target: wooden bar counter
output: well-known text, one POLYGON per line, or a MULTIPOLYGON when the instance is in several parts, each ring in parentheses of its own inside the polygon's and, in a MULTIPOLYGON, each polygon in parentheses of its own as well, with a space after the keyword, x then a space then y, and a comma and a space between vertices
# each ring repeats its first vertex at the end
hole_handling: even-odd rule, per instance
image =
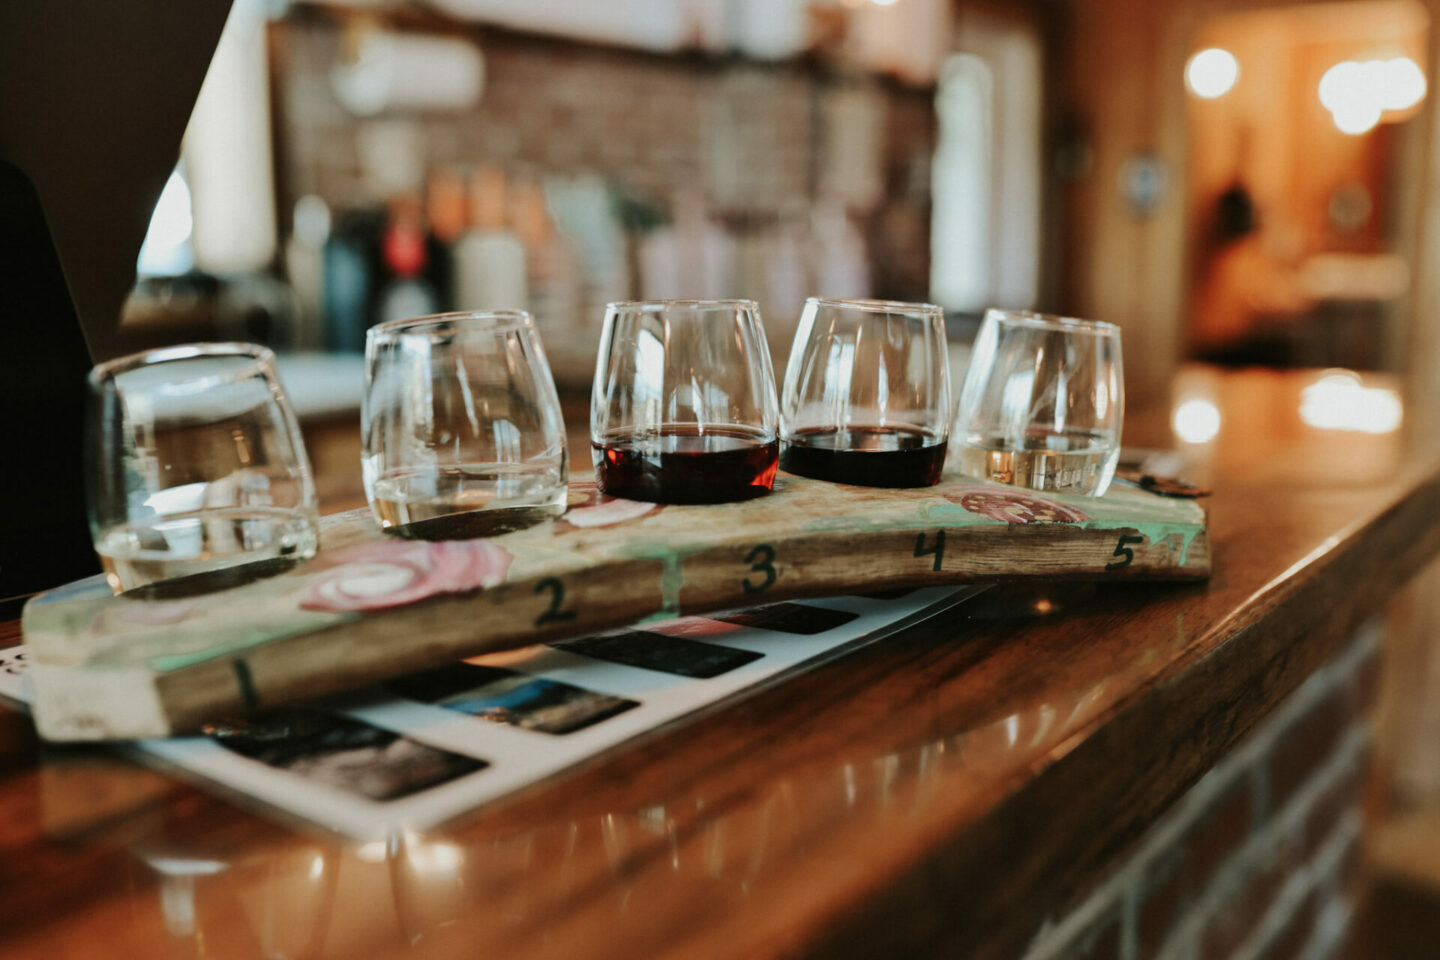
MULTIPOLYGON (((1440 471, 1397 430, 1375 433, 1312 426, 1356 412, 1345 394, 1304 393, 1319 373, 1221 375, 1189 369, 1177 384, 1177 400, 1193 399, 1197 435, 1220 423, 1214 441, 1186 445, 1200 482, 1209 482, 1214 577, 1204 584, 1002 586, 924 624, 633 745, 441 829, 368 846, 324 836, 99 750, 40 744, 27 715, 0 709, 0 957, 492 957, 517 958, 1022 957, 1046 927, 1086 896, 1187 791, 1343 648, 1361 624, 1440 548, 1440 471)), ((1170 410, 1138 411, 1127 426, 1128 443, 1168 445, 1170 410)), ((18 625, 7 625, 0 646, 19 641, 18 625)))

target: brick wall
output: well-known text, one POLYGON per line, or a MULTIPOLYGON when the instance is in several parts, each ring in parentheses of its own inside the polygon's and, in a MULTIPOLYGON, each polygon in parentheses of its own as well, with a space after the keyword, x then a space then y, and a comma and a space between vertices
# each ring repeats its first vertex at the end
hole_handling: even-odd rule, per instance
MULTIPOLYGON (((330 69, 344 57, 347 23, 302 7, 274 26, 271 37, 276 118, 277 212, 282 232, 288 233, 295 200, 310 193, 325 199, 333 211, 379 208, 393 194, 420 190, 428 170, 493 166, 529 178, 598 178, 625 199, 633 237, 676 214, 680 202, 719 226, 736 244, 734 274, 723 295, 757 297, 768 310, 798 316, 799 302, 766 303, 765 243, 802 234, 809 256, 838 231, 834 215, 844 208, 864 241, 867 273, 847 295, 861 293, 901 300, 929 299, 929 175, 937 130, 932 91, 857 73, 840 73, 813 62, 762 63, 694 54, 663 55, 430 21, 422 29, 458 34, 474 41, 485 59, 485 84, 479 102, 467 110, 400 112, 365 119, 350 115, 331 92, 330 69)), ((636 261, 622 290, 589 275, 582 283, 608 292, 563 324, 597 325, 606 299, 643 294, 636 261)))
MULTIPOLYGON (((494 31, 474 31, 485 60, 485 88, 478 104, 468 111, 415 114, 403 119, 416 125, 421 166, 485 163, 563 174, 598 173, 664 205, 683 187, 701 189, 711 213, 734 218, 772 218, 804 208, 817 190, 825 141, 823 100, 832 93, 859 88, 869 91, 882 111, 884 190, 901 202, 934 150, 933 92, 860 76, 838 76, 802 63, 769 65, 688 55, 667 56, 494 31)), ((298 196, 313 192, 340 206, 383 200, 363 180, 355 133, 364 122, 348 115, 329 90, 328 70, 340 60, 345 37, 339 26, 323 17, 302 16, 280 23, 274 48, 281 131, 282 215, 298 196)))
POLYGON ((1361 799, 1371 751, 1371 716, 1378 674, 1378 627, 1365 627, 1345 650, 1276 709, 1229 757, 1197 783, 1077 907, 1045 924, 1023 960, 1323 960, 1341 955, 1352 912, 1362 822, 1361 799))

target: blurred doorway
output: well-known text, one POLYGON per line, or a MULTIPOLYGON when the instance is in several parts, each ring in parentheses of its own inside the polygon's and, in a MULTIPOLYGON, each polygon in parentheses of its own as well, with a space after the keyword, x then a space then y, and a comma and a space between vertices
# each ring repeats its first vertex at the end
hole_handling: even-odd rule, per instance
POLYGON ((1416 0, 1360 0, 1219 14, 1201 21, 1193 35, 1186 70, 1186 218, 1191 225, 1189 257, 1190 295, 1185 337, 1188 357, 1225 364, 1401 370, 1406 347, 1405 302, 1410 286, 1423 148, 1417 117, 1426 98, 1428 11, 1416 0))

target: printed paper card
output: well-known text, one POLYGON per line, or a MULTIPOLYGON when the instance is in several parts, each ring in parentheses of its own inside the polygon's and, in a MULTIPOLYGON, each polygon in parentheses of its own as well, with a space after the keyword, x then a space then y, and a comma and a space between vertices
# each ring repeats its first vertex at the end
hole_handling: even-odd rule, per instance
MULTIPOLYGON (((819 659, 887 635, 976 594, 983 586, 927 588, 884 597, 852 596, 789 602, 660 622, 472 659, 392 680, 381 687, 271 714, 259 720, 215 725, 202 736, 138 742, 138 752, 327 828, 366 840, 381 839, 400 829, 421 829, 452 818, 551 775, 643 733, 819 659)), ((24 674, 29 653, 22 646, 0 651, 0 695, 28 703, 24 674)))

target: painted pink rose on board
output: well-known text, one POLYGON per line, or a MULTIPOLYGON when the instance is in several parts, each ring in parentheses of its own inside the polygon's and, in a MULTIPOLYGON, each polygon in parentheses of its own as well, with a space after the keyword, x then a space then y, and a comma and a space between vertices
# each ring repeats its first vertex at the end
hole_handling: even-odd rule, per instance
POLYGON ((342 612, 378 610, 407 605, 436 595, 466 593, 498 585, 504 581, 511 559, 509 553, 487 540, 436 542, 386 540, 357 546, 326 558, 329 569, 309 585, 300 603, 306 609, 342 612))
POLYGON ((103 634, 118 630, 124 631, 128 626, 157 627, 174 625, 188 619, 191 615, 201 611, 203 604, 198 598, 178 601, 139 600, 121 604, 107 604, 101 607, 94 618, 91 629, 98 633, 103 634))
POLYGON ((663 508, 660 504, 618 498, 602 493, 594 483, 572 484, 570 506, 561 519, 561 523, 566 523, 576 528, 591 528, 611 526, 651 514, 663 508), (577 499, 577 494, 583 494, 583 499, 577 499))
POLYGON ((1077 509, 1053 500, 1014 491, 974 487, 945 493, 946 497, 969 511, 1011 524, 1054 523, 1081 523, 1091 519, 1089 515, 1077 509))

